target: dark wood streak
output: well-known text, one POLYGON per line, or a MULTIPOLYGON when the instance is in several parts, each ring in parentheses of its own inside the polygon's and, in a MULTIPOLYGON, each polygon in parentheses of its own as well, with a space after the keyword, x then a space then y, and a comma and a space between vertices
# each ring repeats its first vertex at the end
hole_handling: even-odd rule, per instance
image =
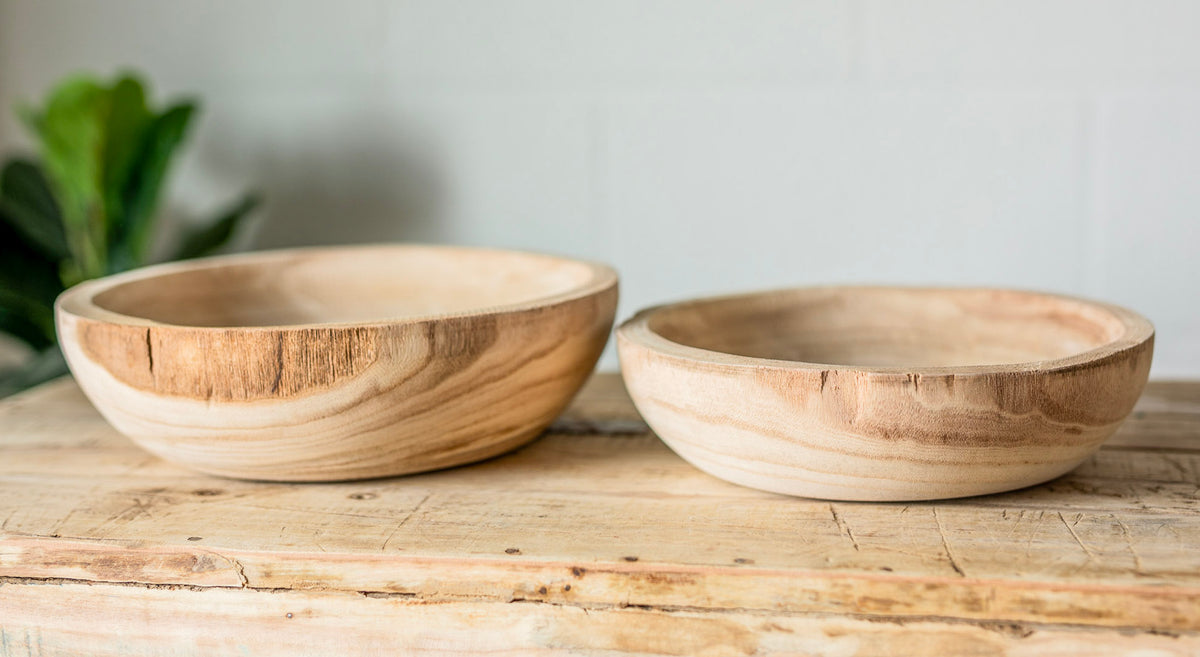
POLYGON ((147 355, 148 369, 152 378, 154 375, 154 368, 153 345, 151 331, 148 327, 145 333, 145 342, 147 355))
MULTIPOLYGON (((1150 366, 1150 344, 1127 350, 1100 360, 1100 367, 1090 363, 1076 368, 1047 373, 1033 371, 973 375, 951 374, 869 374, 870 385, 897 390, 911 389, 912 396, 888 395, 890 416, 903 418, 903 433, 887 428, 893 423, 863 415, 858 388, 863 374, 855 371, 823 370, 819 372, 758 370, 754 374, 764 394, 785 396, 789 403, 804 408, 817 403, 823 408, 821 416, 831 429, 870 433, 873 427, 881 438, 884 433, 920 443, 947 444, 975 444, 988 441, 1000 422, 1016 425, 1036 423, 1038 429, 1063 432, 1055 444, 1072 444, 1070 436, 1082 434, 1082 429, 1102 429, 1117 424, 1129 413, 1137 399, 1139 388, 1110 386, 1110 367, 1128 364, 1144 381, 1150 366), (956 427, 957 438, 948 440, 946 431, 916 431, 925 423, 956 427)), ((1021 435, 1007 434, 997 445, 1042 444, 1044 440, 1024 442, 1021 435)))
MULTIPOLYGON (((406 405, 406 412, 415 416, 437 413, 450 415, 441 425, 450 437, 440 444, 439 450, 461 448, 478 440, 476 415, 481 422, 502 413, 516 401, 507 393, 513 380, 521 380, 520 390, 528 390, 547 380, 565 380, 560 389, 575 389, 589 373, 568 365, 573 359, 564 359, 559 366, 542 375, 522 373, 527 369, 572 342, 577 343, 574 348, 598 354, 606 341, 610 323, 602 322, 604 328, 585 335, 580 332, 596 324, 597 319, 605 316, 604 307, 563 312, 564 308, 552 305, 544 312, 556 311, 572 320, 558 333, 546 334, 545 326, 527 316, 500 316, 492 325, 487 348, 492 348, 500 340, 517 344, 527 344, 531 349, 526 353, 514 353, 509 344, 501 351, 510 357, 492 364, 469 381, 462 381, 452 387, 439 386, 437 395, 423 397, 423 404, 407 398, 400 389, 392 388, 379 392, 394 403, 406 405), (470 417, 447 409, 466 408, 453 402, 468 396, 475 398, 470 417), (538 334, 552 336, 533 339, 538 334), (494 397, 502 392, 506 396, 494 397)), ((521 423, 513 429, 499 432, 516 434, 539 431, 571 401, 558 395, 542 395, 527 401, 535 407, 549 404, 544 420, 532 424, 521 423)), ((588 299, 578 299, 560 305, 579 305, 596 303, 588 299)), ((614 288, 611 294, 601 295, 614 305, 616 292, 614 288)), ((471 358, 471 364, 481 358, 487 349, 482 349, 471 358)), ((406 445, 396 445, 396 451, 410 451, 406 445)), ((436 379, 439 384, 445 383, 448 376, 440 376, 436 379)), ((387 423, 381 423, 367 430, 383 428, 387 423)))
POLYGON ((273 394, 278 394, 280 383, 282 379, 285 366, 284 357, 284 347, 282 334, 278 334, 276 341, 276 375, 270 391, 273 394))

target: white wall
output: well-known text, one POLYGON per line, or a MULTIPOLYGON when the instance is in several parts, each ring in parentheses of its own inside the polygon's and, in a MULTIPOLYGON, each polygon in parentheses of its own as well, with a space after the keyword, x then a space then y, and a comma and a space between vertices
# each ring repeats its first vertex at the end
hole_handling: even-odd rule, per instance
MULTIPOLYGON (((910 282, 1019 286, 1082 294, 1130 306, 1148 315, 1160 329, 1154 376, 1200 376, 1200 229, 1200 2, 1088 0, 789 0, 742 2, 710 0, 489 0, 174 2, 155 0, 0 0, 0 104, 39 96, 53 79, 74 68, 110 72, 123 63, 145 70, 164 91, 200 93, 207 109, 174 189, 177 214, 215 208, 242 186, 258 185, 269 197, 254 247, 392 239, 487 244, 565 253, 612 262, 623 275, 622 317, 649 303, 723 291, 829 282, 910 282)), ((0 122, 0 147, 20 141, 8 116, 0 122)))

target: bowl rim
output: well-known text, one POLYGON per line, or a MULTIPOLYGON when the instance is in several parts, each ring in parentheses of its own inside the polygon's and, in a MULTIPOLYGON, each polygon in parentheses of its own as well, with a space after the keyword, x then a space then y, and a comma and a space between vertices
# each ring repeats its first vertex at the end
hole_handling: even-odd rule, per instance
POLYGON ((399 326, 442 320, 516 313, 543 308, 592 296, 618 286, 618 275, 613 268, 600 262, 516 249, 401 242, 283 248, 213 256, 151 265, 79 283, 61 292, 55 302, 56 318, 65 315, 105 323, 169 330, 208 331, 285 331, 319 329, 344 329, 399 326), (209 326, 164 322, 107 309, 95 303, 95 297, 122 285, 172 274, 241 264, 266 263, 306 254, 340 254, 375 250, 398 251, 430 251, 468 255, 496 254, 528 257, 581 265, 591 274, 581 283, 561 292, 513 303, 479 307, 455 312, 405 315, 366 321, 293 323, 245 326, 209 326))
POLYGON ((886 375, 983 375, 1061 371, 1085 366, 1137 347, 1153 340, 1155 333, 1152 323, 1142 315, 1121 306, 1071 295, 1026 289, 978 286, 899 285, 856 285, 850 284, 788 287, 694 298, 646 307, 620 324, 616 331, 619 356, 622 343, 627 340, 649 350, 698 365, 721 368, 740 368, 822 372, 839 371, 886 375), (882 291, 1015 293, 1073 302, 1111 313, 1122 324, 1123 332, 1115 338, 1093 348, 1061 358, 1011 363, 940 366, 861 366, 846 364, 752 357, 696 347, 671 340, 650 328, 650 320, 659 312, 706 303, 784 295, 810 291, 882 291))

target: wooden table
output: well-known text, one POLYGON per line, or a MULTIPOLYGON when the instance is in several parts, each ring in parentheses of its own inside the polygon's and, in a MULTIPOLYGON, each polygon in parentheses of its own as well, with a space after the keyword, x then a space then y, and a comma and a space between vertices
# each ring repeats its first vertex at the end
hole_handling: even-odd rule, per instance
POLYGON ((19 655, 286 654, 611 654, 729 655, 1024 654, 1200 654, 1200 383, 1152 383, 1134 415, 1108 446, 1074 473, 1045 485, 1008 494, 938 503, 888 504, 834 503, 782 497, 726 484, 689 467, 646 431, 613 375, 600 375, 548 435, 519 452, 483 464, 420 476, 342 484, 286 485, 225 480, 191 473, 149 456, 108 427, 68 378, 0 403, 0 652, 19 655))

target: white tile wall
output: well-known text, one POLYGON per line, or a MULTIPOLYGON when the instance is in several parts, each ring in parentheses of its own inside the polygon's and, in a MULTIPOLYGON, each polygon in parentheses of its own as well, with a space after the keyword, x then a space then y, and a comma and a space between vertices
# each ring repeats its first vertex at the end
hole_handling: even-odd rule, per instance
POLYGON ((965 81, 982 78, 1001 77, 1018 81, 1053 78, 1072 84, 1099 78, 1121 78, 1129 81, 1178 77, 1194 82, 1200 67, 1200 49, 1196 44, 1200 18, 1200 4, 1191 0, 985 0, 865 0, 863 48, 864 67, 874 75, 945 77, 965 81))
POLYGON ((1099 291, 1112 301, 1138 308, 1158 324, 1160 341, 1156 346, 1156 373, 1161 376, 1195 376, 1200 362, 1200 128, 1200 90, 1184 92, 1111 94, 1100 99, 1097 122, 1099 137, 1095 154, 1095 228, 1099 235, 1097 252, 1099 291))
MULTIPOLYGON (((429 192, 438 199, 420 239, 509 247, 529 247, 582 257, 597 257, 596 245, 605 238, 604 225, 593 215, 591 206, 594 110, 588 102, 549 95, 515 96, 504 94, 456 94, 418 100, 396 98, 397 116, 408 116, 413 124, 420 125, 436 166, 432 182, 438 186, 429 192)), ((396 240, 407 236, 397 232, 396 240)))
POLYGON ((4 84, 34 90, 61 73, 77 69, 108 71, 128 64, 145 71, 169 90, 206 91, 235 84, 256 87, 324 90, 373 78, 381 64, 379 54, 386 35, 382 4, 377 0, 256 0, 247 3, 234 0, 107 0, 98 3, 91 0, 6 0, 0 8, 0 58, 4 63, 4 84))
MULTIPOLYGON (((86 68, 108 73, 125 64, 147 71, 163 91, 202 93, 206 110, 173 186, 171 213, 185 218, 215 209, 246 186, 262 188, 269 202, 249 246, 401 239, 495 245, 557 252, 611 261, 624 275, 622 317, 647 304, 699 294, 819 282, 860 281, 1013 285, 1085 294, 1141 309, 1159 325, 1155 376, 1200 376, 1200 261, 1195 257, 1200 207, 1200 3, 1180 0, 1032 0, 965 2, 950 0, 622 0, 575 2, 552 0, 346 0, 187 1, 0 0, 0 104, 37 96, 64 71, 86 68)), ((0 117, 0 148, 22 143, 8 114, 0 117)))
POLYGON ((615 0, 579 2, 548 0, 451 1, 407 0, 389 4, 389 40, 385 68, 397 76, 436 80, 457 79, 479 84, 525 81, 551 81, 567 85, 637 81, 654 83, 666 79, 686 79, 703 85, 717 79, 771 79, 810 75, 835 76, 845 72, 851 27, 845 4, 837 0, 755 0, 734 3, 723 0, 615 0))
POLYGON ((1081 151, 1077 105, 1067 96, 838 90, 782 93, 678 95, 628 98, 612 101, 607 135, 608 215, 613 218, 613 254, 633 297, 626 311, 647 301, 709 292, 834 281, 1003 284, 1066 290, 1079 290, 1084 253, 1076 236, 1084 231, 1077 163, 1081 151))

